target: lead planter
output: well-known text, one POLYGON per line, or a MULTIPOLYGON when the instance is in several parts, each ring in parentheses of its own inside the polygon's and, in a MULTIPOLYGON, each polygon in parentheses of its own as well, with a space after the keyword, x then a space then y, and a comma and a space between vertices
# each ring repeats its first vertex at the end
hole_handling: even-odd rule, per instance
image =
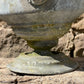
MULTIPOLYGON (((77 17, 82 13, 84 12, 84 6, 83 8, 84 0, 46 0, 13 0, 15 1, 7 0, 1 0, 0 3, 0 19, 1 19, 8 22, 8 24, 12 26, 15 33, 19 36, 27 40, 29 45, 35 49, 35 51, 33 52, 28 53, 26 52, 20 54, 13 62, 8 65, 8 68, 12 71, 19 73, 30 74, 42 75, 53 74, 63 73, 75 70, 78 66, 78 64, 66 56, 62 53, 60 53, 54 54, 49 51, 51 47, 52 47, 57 44, 57 40, 62 36, 68 31, 73 20, 77 17)), ((65 39, 66 41, 66 38, 65 39)))

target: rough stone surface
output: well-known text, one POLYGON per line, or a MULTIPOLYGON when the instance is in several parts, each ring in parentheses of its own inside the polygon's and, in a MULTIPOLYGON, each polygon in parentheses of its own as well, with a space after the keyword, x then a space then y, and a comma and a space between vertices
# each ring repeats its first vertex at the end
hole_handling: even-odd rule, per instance
POLYGON ((73 48, 74 43, 73 45, 74 36, 73 31, 71 28, 70 31, 58 40, 58 45, 52 48, 51 51, 59 52, 63 52, 64 53, 68 56, 70 56, 71 51, 73 48))
POLYGON ((17 74, 10 71, 6 68, 7 64, 13 61, 15 58, 0 58, 0 65, 1 63, 0 68, 0 84, 84 84, 84 57, 82 58, 75 58, 76 61, 80 64, 80 68, 75 71, 63 74, 55 75, 40 76, 36 76, 30 75, 32 76, 29 75, 17 74))
POLYGON ((8 26, 6 22, 1 21, 0 24, 0 57, 15 57, 19 55, 19 53, 24 52, 26 52, 30 50, 31 52, 32 49, 28 46, 27 41, 26 42, 23 38, 22 40, 21 38, 16 36, 10 26, 8 26))
POLYGON ((74 44, 75 46, 74 54, 75 58, 77 56, 84 56, 84 34, 77 34, 79 35, 75 36, 74 44))
MULTIPOLYGON (((78 57, 74 59, 80 64, 80 68, 75 71, 68 73, 56 75, 44 76, 37 76, 18 74, 12 72, 7 69, 6 65, 14 60, 14 58, 0 58, 0 84, 84 84, 84 57, 79 58, 80 57, 78 56, 84 56, 84 29, 83 29, 84 27, 83 20, 84 22, 83 18, 84 20, 84 15, 82 15, 79 19, 75 20, 77 21, 72 24, 73 25, 69 32, 59 39, 58 44, 56 47, 52 48, 52 50, 57 52, 58 51, 63 52, 67 55, 72 55, 72 54, 76 57, 78 57)), ((28 46, 26 41, 16 36, 12 30, 10 26, 6 25, 8 24, 4 22, 0 22, 0 57, 14 57, 19 56, 17 55, 21 52, 23 52, 29 49, 30 50, 32 49, 28 46)))
POLYGON ((66 34, 58 40, 58 45, 52 48, 51 51, 58 52, 62 52, 68 56, 74 57, 83 56, 84 56, 84 14, 83 14, 75 20, 72 24, 71 28, 67 34, 66 34))
POLYGON ((73 27, 71 28, 78 31, 78 32, 82 31, 80 32, 84 32, 84 14, 83 14, 79 17, 73 22, 71 27, 73 27))

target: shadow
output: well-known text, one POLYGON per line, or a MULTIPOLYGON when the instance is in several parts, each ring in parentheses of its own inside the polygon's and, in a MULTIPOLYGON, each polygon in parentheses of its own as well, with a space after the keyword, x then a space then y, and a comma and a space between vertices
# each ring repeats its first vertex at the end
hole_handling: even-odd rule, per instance
POLYGON ((79 66, 80 67, 76 70, 79 71, 84 71, 84 57, 77 57, 73 59, 78 62, 79 66))
POLYGON ((74 63, 74 65, 77 64, 75 60, 70 57, 66 56, 64 53, 58 52, 52 52, 48 50, 43 51, 45 50, 41 51, 43 50, 36 50, 35 52, 42 56, 49 56, 56 60, 60 61, 60 62, 64 63, 65 66, 72 67, 73 65, 74 63), (68 64, 67 65, 67 63, 68 63, 68 64), (69 66, 69 64, 70 64, 70 65, 69 66))
MULTIPOLYGON (((15 72, 11 71, 12 72, 16 74, 18 76, 27 76, 25 75, 30 76, 50 76, 57 75, 59 74, 45 74, 47 75, 43 74, 28 74, 15 72)), ((59 75, 62 74, 64 73, 60 73, 59 75)), ((66 71, 66 73, 67 73, 67 72, 66 71)))

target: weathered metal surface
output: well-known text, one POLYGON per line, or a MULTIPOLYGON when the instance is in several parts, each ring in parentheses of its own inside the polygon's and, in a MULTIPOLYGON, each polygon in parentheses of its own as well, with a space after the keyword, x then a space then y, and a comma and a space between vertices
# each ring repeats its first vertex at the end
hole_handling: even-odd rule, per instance
POLYGON ((29 54, 21 53, 23 54, 19 54, 21 55, 15 59, 13 63, 9 64, 8 67, 10 70, 18 73, 29 74, 43 75, 54 74, 64 73, 67 72, 72 71, 78 67, 78 64, 63 54, 61 53, 56 55, 51 53, 44 56, 43 56, 40 54, 38 54, 33 52, 29 54))
POLYGON ((82 13, 84 12, 84 0, 39 0, 41 1, 37 0, 13 0, 15 1, 7 0, 0 0, 0 19, 9 22, 7 23, 11 25, 15 27, 13 28, 17 35, 22 36, 20 37, 25 37, 25 38, 30 40, 34 40, 38 38, 38 40, 50 40, 54 38, 58 38, 63 35, 63 34, 67 32, 67 31, 70 27, 71 22, 82 13))

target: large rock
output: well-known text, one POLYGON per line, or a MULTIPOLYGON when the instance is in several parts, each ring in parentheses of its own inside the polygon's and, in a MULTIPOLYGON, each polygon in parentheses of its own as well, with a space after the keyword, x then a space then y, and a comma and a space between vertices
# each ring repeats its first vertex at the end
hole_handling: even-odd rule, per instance
POLYGON ((28 46, 27 41, 26 42, 23 38, 22 40, 21 38, 16 36, 10 26, 8 26, 6 22, 1 21, 0 24, 0 57, 17 57, 21 52, 25 52, 32 51, 32 49, 28 46))
POLYGON ((71 28, 69 32, 59 39, 58 44, 58 45, 52 48, 51 51, 58 52, 62 52, 66 54, 67 56, 76 57, 80 56, 84 56, 84 14, 83 14, 75 20, 72 24, 71 28))

